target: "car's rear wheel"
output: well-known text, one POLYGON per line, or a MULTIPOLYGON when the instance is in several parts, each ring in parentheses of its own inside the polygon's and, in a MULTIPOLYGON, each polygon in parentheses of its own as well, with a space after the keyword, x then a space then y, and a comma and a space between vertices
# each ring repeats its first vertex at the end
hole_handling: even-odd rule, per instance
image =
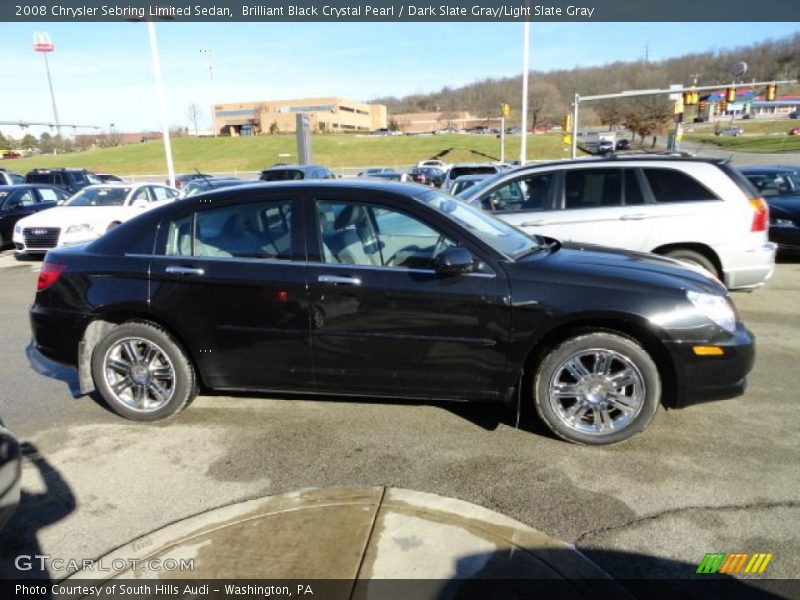
POLYGON ((645 429, 656 415, 661 395, 661 382, 657 366, 646 350, 634 340, 614 333, 597 332, 572 337, 552 349, 541 362, 534 381, 534 402, 538 415, 557 436, 572 442, 591 445, 602 445, 624 441, 645 429))
POLYGON ((95 346, 91 363, 92 375, 96 388, 110 407, 121 416, 138 421, 153 421, 166 418, 178 412, 188 404, 197 393, 195 373, 186 354, 179 344, 164 330, 152 324, 143 322, 127 322, 113 328, 95 346))
POLYGON ((720 274, 714 264, 705 256, 695 251, 687 249, 676 249, 666 253, 665 256, 696 267, 700 267, 707 271, 713 276, 719 278, 720 274))

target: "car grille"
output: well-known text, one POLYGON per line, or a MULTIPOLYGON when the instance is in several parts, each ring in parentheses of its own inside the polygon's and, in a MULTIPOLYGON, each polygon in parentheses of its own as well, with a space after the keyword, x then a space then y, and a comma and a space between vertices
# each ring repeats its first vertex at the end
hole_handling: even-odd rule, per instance
POLYGON ((23 235, 25 246, 30 249, 43 248, 53 248, 57 246, 60 234, 60 228, 53 228, 34 227, 23 229, 23 235))

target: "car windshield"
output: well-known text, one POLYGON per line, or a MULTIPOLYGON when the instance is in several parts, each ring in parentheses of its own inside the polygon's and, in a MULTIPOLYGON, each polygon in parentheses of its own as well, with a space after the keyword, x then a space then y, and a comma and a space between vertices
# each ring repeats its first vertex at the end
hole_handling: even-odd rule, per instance
POLYGON ((480 239, 499 253, 513 260, 540 248, 544 245, 544 241, 537 237, 531 236, 512 226, 480 210, 470 206, 442 192, 432 190, 416 196, 416 199, 441 212, 480 239))
POLYGON ((64 206, 122 206, 131 189, 128 187, 94 187, 83 189, 65 202, 64 206))
POLYGON ((460 192, 458 197, 466 199, 475 197, 482 192, 482 191, 490 186, 501 177, 502 173, 497 173, 486 178, 478 182, 474 185, 460 192))
POLYGON ((263 171, 261 179, 265 181, 274 181, 297 180, 303 179, 303 172, 295 169, 274 169, 274 170, 263 171))

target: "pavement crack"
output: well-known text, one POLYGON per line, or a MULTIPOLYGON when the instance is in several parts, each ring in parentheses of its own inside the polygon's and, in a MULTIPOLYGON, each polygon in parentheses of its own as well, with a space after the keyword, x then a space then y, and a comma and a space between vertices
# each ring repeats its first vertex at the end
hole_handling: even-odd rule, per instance
POLYGON ((754 502, 742 504, 720 505, 710 505, 688 506, 663 510, 655 513, 634 518, 624 523, 592 529, 583 533, 574 541, 574 545, 578 546, 588 537, 613 531, 625 529, 642 523, 655 521, 665 517, 676 515, 682 513, 697 512, 711 510, 718 511, 764 510, 778 508, 800 508, 800 501, 789 500, 774 502, 754 502))

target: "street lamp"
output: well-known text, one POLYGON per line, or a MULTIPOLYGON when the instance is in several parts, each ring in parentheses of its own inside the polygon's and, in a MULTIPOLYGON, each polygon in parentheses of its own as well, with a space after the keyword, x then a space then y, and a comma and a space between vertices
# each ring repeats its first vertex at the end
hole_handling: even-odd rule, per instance
POLYGON ((528 103, 529 53, 530 55, 530 22, 526 20, 523 24, 523 63, 522 96, 521 123, 520 165, 525 165, 526 161, 527 145, 527 125, 528 103))
POLYGON ((156 89, 156 94, 160 118, 167 165, 169 186, 175 187, 175 175, 172 151, 169 133, 169 127, 161 69, 155 27, 153 21, 147 21, 147 25, 153 66, 156 89))
POLYGON ((215 115, 213 95, 213 73, 212 50, 207 48, 200 50, 201 55, 208 57, 208 65, 207 69, 208 77, 208 96, 210 107, 210 117, 211 127, 213 131, 214 137, 217 137, 217 129, 215 123, 215 115))
POLYGON ((54 51, 54 45, 46 32, 35 32, 33 36, 33 49, 43 54, 45 65, 55 123, 57 134, 61 137, 61 128, 56 103, 47 55, 54 51))

